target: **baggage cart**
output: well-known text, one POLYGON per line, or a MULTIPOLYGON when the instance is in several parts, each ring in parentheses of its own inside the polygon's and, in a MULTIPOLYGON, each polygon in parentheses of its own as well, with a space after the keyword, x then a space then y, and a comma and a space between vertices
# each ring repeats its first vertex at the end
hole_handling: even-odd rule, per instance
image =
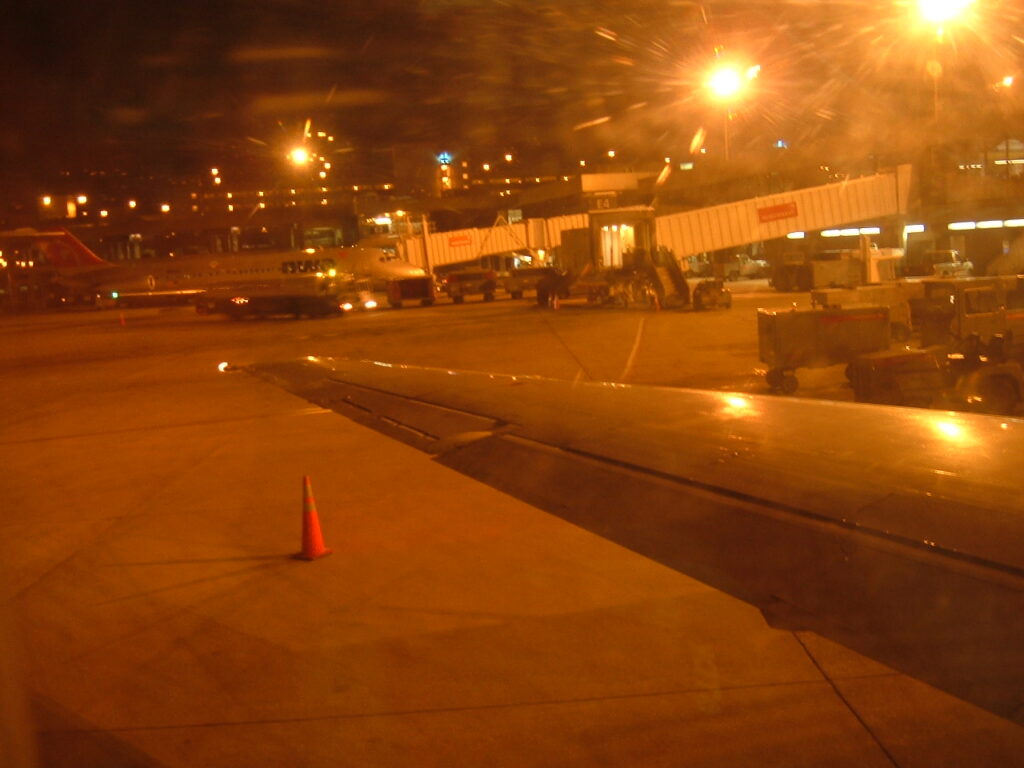
POLYGON ((818 368, 841 364, 849 364, 857 355, 887 349, 890 345, 890 320, 888 307, 870 306, 866 307, 797 310, 758 310, 758 336, 760 361, 770 366, 765 377, 769 387, 774 391, 790 394, 796 391, 798 384, 794 371, 798 368, 818 368))

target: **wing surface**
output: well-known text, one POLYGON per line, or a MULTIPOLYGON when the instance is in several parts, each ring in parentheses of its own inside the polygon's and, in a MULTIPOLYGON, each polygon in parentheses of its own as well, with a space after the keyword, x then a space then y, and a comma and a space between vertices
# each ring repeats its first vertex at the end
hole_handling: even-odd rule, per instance
POLYGON ((1024 452, 1024 422, 968 414, 605 383, 587 383, 323 358, 251 367, 251 371, 303 397, 435 454, 440 462, 757 606, 775 627, 809 629, 1008 718, 1024 723, 1024 501, 1018 465, 1024 452))

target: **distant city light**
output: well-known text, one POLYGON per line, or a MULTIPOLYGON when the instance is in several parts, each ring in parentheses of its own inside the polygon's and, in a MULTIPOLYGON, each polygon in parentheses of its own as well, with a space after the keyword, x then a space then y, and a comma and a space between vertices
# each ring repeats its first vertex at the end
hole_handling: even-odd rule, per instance
POLYGON ((162 203, 160 207, 161 212, 166 213, 170 212, 171 208, 172 207, 168 204, 166 203, 162 203))
POLYGON ((107 218, 109 214, 108 210, 104 209, 99 211, 99 216, 102 218, 107 218))
POLYGON ((486 172, 491 170, 491 167, 489 163, 483 163, 482 168, 482 170, 486 172))
POLYGON ((505 161, 508 162, 512 162, 514 156, 510 153, 506 153, 504 156, 505 161))
POLYGON ((227 192, 226 194, 226 198, 228 199, 232 199, 233 197, 233 193, 231 192, 227 192))
POLYGON ((805 232, 801 231, 793 232, 787 234, 787 239, 793 239, 791 240, 801 239, 805 239, 805 232))
POLYGON ((905 234, 910 234, 923 233, 925 230, 925 225, 921 224, 912 224, 904 226, 904 230, 905 234))
POLYGON ((578 162, 581 167, 585 167, 586 165, 586 161, 582 159, 578 162))
POLYGON ((77 203, 81 205, 87 204, 88 200, 88 199, 86 195, 78 195, 76 199, 77 203))
POLYGON ((137 206, 137 201, 133 199, 129 200, 127 204, 130 209, 135 209, 137 206))
POLYGON ((611 149, 607 151, 607 156, 610 158, 615 158, 617 152, 613 149, 611 149))
POLYGON ((215 167, 210 169, 210 172, 212 176, 218 176, 219 174, 219 169, 215 167))
POLYGON ((41 197, 42 206, 50 206, 52 201, 52 198, 48 195, 41 197))

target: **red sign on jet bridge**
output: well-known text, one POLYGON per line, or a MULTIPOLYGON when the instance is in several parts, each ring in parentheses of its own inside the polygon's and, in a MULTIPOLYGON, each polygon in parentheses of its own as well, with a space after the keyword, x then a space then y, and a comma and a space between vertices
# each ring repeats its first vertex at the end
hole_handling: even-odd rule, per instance
POLYGON ((758 216, 760 223, 767 223, 794 217, 798 215, 798 209, 796 201, 757 209, 758 216))
POLYGON ((449 247, 458 247, 471 245, 472 239, 470 235, 458 235, 448 237, 448 243, 449 247))

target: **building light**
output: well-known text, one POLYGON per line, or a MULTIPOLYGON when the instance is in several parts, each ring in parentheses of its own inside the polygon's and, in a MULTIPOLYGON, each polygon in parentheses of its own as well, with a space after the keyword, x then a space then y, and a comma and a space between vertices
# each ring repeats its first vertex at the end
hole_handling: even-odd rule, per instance
POLYGON ((259 196, 261 198, 265 196, 264 190, 263 192, 262 190, 257 192, 258 198, 259 196))
POLYGON ((327 199, 321 199, 320 204, 326 206, 328 203, 327 199))
POLYGON ((327 175, 326 171, 320 171, 318 175, 320 179, 325 179, 327 175))
POLYGON ((219 185, 222 183, 222 179, 218 176, 214 177, 213 181, 215 185, 219 185))
POLYGON ((325 170, 329 170, 332 168, 332 164, 329 162, 324 162, 323 167, 325 170))
POLYGON ((160 209, 162 213, 166 213, 170 212, 171 208, 170 204, 165 203, 160 205, 160 209))
POLYGON ((42 205, 45 206, 50 206, 52 202, 52 200, 51 196, 47 195, 41 198, 42 205))
POLYGON ((1004 227, 1024 227, 1024 219, 1011 219, 1004 221, 1004 227))
POLYGON ((880 235, 881 231, 880 227, 875 226, 871 227, 863 227, 859 229, 859 234, 864 235, 880 235))
POLYGON ((107 218, 109 214, 108 210, 104 209, 99 211, 99 216, 102 218, 107 218))
POLYGON ((586 161, 583 159, 582 158, 579 162, 579 164, 581 167, 585 167, 586 165, 586 161))
POLYGON ((266 203, 261 201, 261 202, 258 203, 258 207, 261 209, 265 209, 266 207, 266 203))
POLYGON ((805 239, 805 232, 801 231, 793 232, 787 234, 787 239, 797 240, 798 239, 805 239))
POLYGON ((233 193, 229 192, 226 193, 226 198, 230 200, 231 199, 233 198, 233 193))
POLYGON ((1003 228, 1003 220, 988 220, 984 221, 977 222, 977 229, 988 229, 1003 228))
POLYGON ((615 158, 617 152, 613 149, 611 149, 607 151, 607 156, 610 158, 615 158))
POLYGON ((695 167, 693 162, 684 162, 679 164, 679 170, 691 170, 695 167))
POLYGON ((83 205, 87 203, 88 199, 86 195, 78 195, 76 199, 76 201, 79 205, 83 205))
POLYGON ((215 167, 210 169, 210 172, 213 177, 219 176, 219 169, 215 167))
POLYGON ((821 236, 828 238, 836 237, 840 236, 840 230, 836 229, 828 229, 830 230, 825 230, 821 232, 821 236))
POLYGON ((130 209, 135 209, 137 206, 137 201, 133 199, 129 200, 127 204, 130 209))
POLYGON ((976 229, 976 222, 954 222, 947 225, 948 230, 953 231, 964 231, 976 229))
POLYGON ((670 157, 665 157, 664 160, 665 164, 671 164, 672 161, 670 157))
POLYGON ((487 172, 491 170, 491 167, 489 163, 483 163, 482 168, 483 171, 487 172))
POLYGON ((923 233, 925 230, 925 225, 921 224, 913 224, 904 226, 904 234, 912 234, 923 233))
POLYGON ((504 154, 504 158, 506 162, 512 162, 514 156, 510 153, 504 154))

